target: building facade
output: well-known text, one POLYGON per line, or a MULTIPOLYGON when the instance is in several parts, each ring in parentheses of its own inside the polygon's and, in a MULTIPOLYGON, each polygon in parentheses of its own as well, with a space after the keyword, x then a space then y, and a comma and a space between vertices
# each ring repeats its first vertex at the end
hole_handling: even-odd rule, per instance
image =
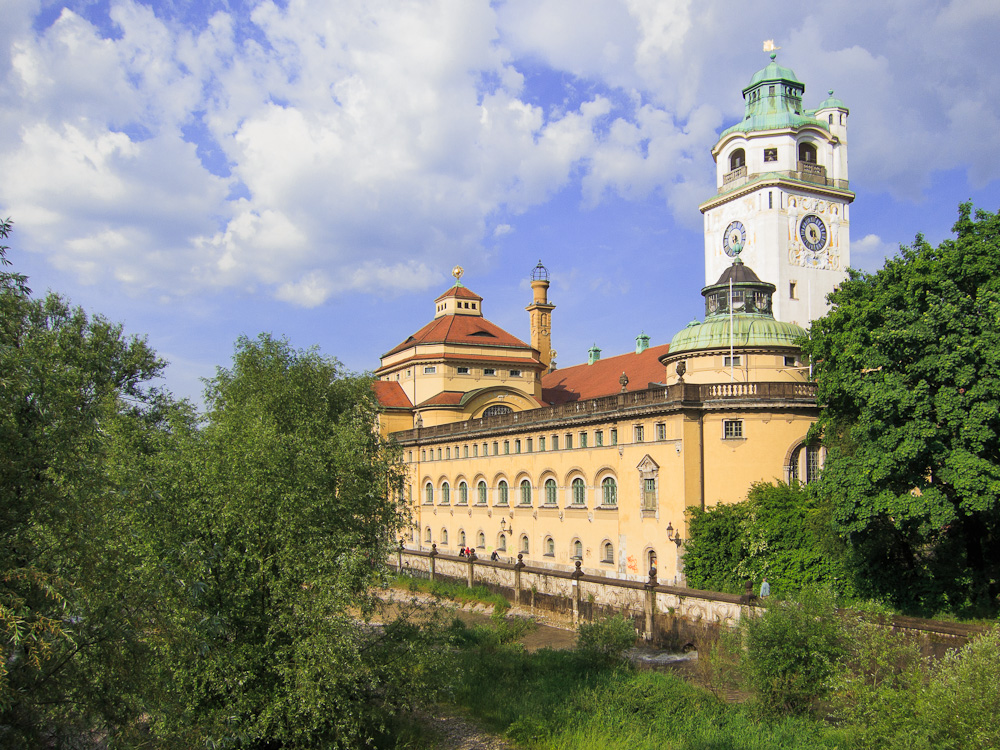
POLYGON ((741 183, 705 202, 706 254, 705 318, 678 332, 669 345, 650 347, 648 336, 637 336, 635 351, 604 358, 595 346, 585 364, 556 368, 551 342, 555 305, 548 301, 549 273, 541 263, 532 271, 528 343, 487 321, 482 298, 463 285, 461 269, 455 268, 456 284, 435 300, 432 320, 382 356, 374 389, 383 407, 382 429, 402 447, 413 526, 403 540, 407 547, 452 553, 469 546, 481 557, 496 552, 504 559, 522 558, 538 567, 572 568, 578 560, 586 573, 644 580, 653 566, 662 582, 683 582, 683 551, 689 508, 741 501, 754 481, 810 480, 821 466, 821 450, 805 441, 817 414, 814 388, 795 342, 805 329, 776 312, 811 320, 814 309, 789 305, 788 284, 809 278, 832 289, 848 257, 846 151, 837 150, 846 139, 846 123, 820 128, 817 118, 848 111, 840 104, 799 115, 803 86, 773 60, 744 91, 750 118, 773 80, 788 87, 781 96, 803 122, 775 119, 770 130, 757 123, 724 131, 714 152, 728 166, 738 144, 745 153, 779 147, 823 140, 822 162, 837 183, 829 186, 794 175, 746 170, 741 183), (801 232, 826 260, 807 268, 790 262, 801 232), (777 191, 782 195, 772 218, 741 211, 747 197, 759 202, 777 191), (781 239, 769 234, 768 225, 788 224, 781 239), (720 239, 714 229, 724 223, 731 231, 720 239), (789 277, 803 268, 819 275, 789 277), (770 282, 758 266, 766 267, 777 283, 770 282), (835 247, 839 265, 829 260, 835 247))

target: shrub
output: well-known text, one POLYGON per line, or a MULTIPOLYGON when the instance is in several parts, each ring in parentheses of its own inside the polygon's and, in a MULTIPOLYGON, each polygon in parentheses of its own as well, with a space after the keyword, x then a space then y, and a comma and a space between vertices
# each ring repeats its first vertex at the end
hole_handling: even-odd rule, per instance
POLYGON ((595 623, 581 623, 578 628, 577 649, 580 653, 597 661, 612 662, 621 659, 625 651, 635 643, 636 633, 633 622, 618 614, 610 618, 595 623))
POLYGON ((741 668, 747 688, 751 691, 765 713, 803 713, 808 711, 816 700, 827 695, 838 661, 844 654, 841 624, 835 614, 832 597, 828 593, 814 591, 805 593, 799 600, 774 601, 758 615, 744 618, 741 625, 744 652, 741 668))

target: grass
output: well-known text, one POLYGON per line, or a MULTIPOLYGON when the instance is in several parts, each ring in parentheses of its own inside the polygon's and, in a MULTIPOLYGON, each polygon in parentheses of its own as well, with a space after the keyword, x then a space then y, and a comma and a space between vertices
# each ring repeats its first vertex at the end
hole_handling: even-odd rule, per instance
POLYGON ((492 592, 486 587, 481 585, 470 588, 461 583, 444 581, 431 581, 427 579, 403 575, 398 575, 394 586, 414 592, 420 592, 452 601, 464 603, 480 603, 493 605, 495 614, 503 614, 510 608, 510 604, 502 594, 492 592))
POLYGON ((842 733, 813 718, 799 717, 765 721, 749 706, 730 704, 672 674, 637 670, 621 662, 612 664, 581 652, 543 650, 528 654, 517 644, 492 642, 488 648, 470 648, 459 655, 457 684, 452 699, 485 727, 533 750, 646 750, 744 750, 824 748, 846 747, 842 733))

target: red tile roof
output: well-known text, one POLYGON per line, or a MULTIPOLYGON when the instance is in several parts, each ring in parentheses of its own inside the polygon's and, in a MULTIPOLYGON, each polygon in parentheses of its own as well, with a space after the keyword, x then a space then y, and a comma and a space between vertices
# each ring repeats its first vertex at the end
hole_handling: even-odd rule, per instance
POLYGON ((669 344, 649 348, 640 354, 630 353, 602 359, 591 365, 581 364, 544 374, 542 378, 542 399, 551 405, 615 394, 621 391, 619 379, 624 371, 629 380, 627 387, 629 392, 647 388, 650 382, 663 382, 666 370, 657 360, 668 352, 669 344))
POLYGON ((482 301, 482 297, 476 294, 466 287, 456 285, 446 291, 435 300, 435 303, 450 297, 482 301))
POLYGON ((446 315, 433 320, 407 339, 382 356, 386 357, 420 344, 439 343, 462 344, 481 346, 498 346, 518 348, 531 351, 531 347, 484 318, 476 316, 446 315))
POLYGON ((376 398, 381 405, 386 408, 411 408, 412 404, 399 383, 392 381, 381 381, 377 380, 372 383, 376 398))
POLYGON ((447 391, 443 391, 420 403, 419 406, 442 405, 456 405, 460 404, 461 400, 466 394, 465 392, 447 391))

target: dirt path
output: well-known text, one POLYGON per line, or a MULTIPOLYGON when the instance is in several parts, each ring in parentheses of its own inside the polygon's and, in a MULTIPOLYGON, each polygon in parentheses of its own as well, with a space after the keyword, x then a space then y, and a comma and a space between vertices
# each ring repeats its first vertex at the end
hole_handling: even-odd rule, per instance
POLYGON ((426 750, 516 750, 514 746, 499 736, 483 730, 470 720, 448 707, 439 705, 429 710, 434 712, 419 714, 419 720, 427 727, 434 738, 435 744, 426 750))

